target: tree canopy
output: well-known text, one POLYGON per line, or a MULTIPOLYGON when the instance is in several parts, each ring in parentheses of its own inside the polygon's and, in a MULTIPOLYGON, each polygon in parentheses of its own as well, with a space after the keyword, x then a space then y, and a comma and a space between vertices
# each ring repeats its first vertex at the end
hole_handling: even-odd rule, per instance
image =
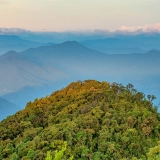
POLYGON ((54 157, 62 150, 65 141, 67 144, 65 150, 63 150, 63 160, 67 160, 71 157, 76 160, 115 160, 120 159, 126 160, 147 159, 148 155, 152 157, 152 150, 156 148, 157 143, 160 139, 160 117, 157 111, 157 107, 153 106, 153 102, 154 96, 149 96, 145 97, 144 93, 137 91, 130 83, 126 86, 116 83, 100 82, 92 80, 74 82, 64 88, 53 93, 49 96, 39 99, 37 99, 33 102, 28 102, 24 110, 20 111, 4 120, 0 124, 0 159, 7 160, 43 160, 47 157, 54 157))

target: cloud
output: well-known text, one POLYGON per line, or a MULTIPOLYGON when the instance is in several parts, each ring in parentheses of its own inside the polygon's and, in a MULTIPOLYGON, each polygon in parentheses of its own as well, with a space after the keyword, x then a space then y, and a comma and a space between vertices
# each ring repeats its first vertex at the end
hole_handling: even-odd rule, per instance
POLYGON ((123 26, 120 28, 120 31, 137 32, 148 33, 154 33, 155 32, 160 33, 160 23, 156 23, 158 24, 148 25, 135 27, 131 27, 123 26))
POLYGON ((26 30, 25 29, 13 28, 0 28, 0 34, 13 34, 14 35, 26 33, 31 32, 26 30))
POLYGON ((160 23, 159 23, 152 25, 148 25, 135 27, 131 27, 123 26, 118 30, 111 31, 107 30, 102 30, 98 29, 94 30, 74 31, 59 32, 55 32, 37 31, 33 31, 17 28, 0 28, 0 35, 15 35, 27 40, 30 40, 44 43, 48 42, 52 42, 59 43, 69 40, 73 40, 80 41, 90 40, 103 39, 109 37, 131 36, 134 36, 142 34, 146 35, 151 34, 156 34, 160 35, 160 23))

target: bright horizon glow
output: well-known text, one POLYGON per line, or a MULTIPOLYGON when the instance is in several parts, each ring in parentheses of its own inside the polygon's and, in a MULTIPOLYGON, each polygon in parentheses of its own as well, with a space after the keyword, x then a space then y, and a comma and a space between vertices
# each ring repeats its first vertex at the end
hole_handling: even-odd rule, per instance
POLYGON ((42 31, 46 32, 53 31, 59 32, 68 31, 76 31, 97 30, 95 29, 112 31, 119 30, 127 30, 132 31, 143 28, 144 31, 148 30, 156 30, 160 31, 160 20, 159 18, 160 12, 159 8, 160 4, 160 0, 118 0, 70 0, 29 0, 0 0, 0 28, 23 28, 27 30, 36 31, 42 31))

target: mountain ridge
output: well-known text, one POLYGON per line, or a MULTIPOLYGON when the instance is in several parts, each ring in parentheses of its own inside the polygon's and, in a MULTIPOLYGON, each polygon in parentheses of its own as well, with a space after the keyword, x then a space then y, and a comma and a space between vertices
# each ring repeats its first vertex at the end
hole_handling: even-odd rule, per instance
POLYGON ((35 42, 27 40, 21 39, 20 37, 13 35, 0 35, 0 55, 2 55, 7 52, 11 50, 16 50, 14 51, 19 52, 31 47, 37 47, 43 45, 44 43, 35 42))
POLYGON ((155 37, 149 36, 143 37, 142 35, 140 36, 119 36, 111 38, 106 38, 102 39, 92 40, 80 41, 80 43, 87 47, 103 52, 109 54, 123 54, 140 53, 144 53, 152 49, 160 50, 159 36, 155 37))
POLYGON ((52 88, 55 89, 57 85, 64 88, 64 84, 68 83, 72 81, 88 79, 95 79, 99 80, 106 79, 111 82, 117 81, 117 82, 126 84, 127 83, 132 83, 145 90, 146 94, 152 94, 156 93, 157 100, 160 98, 157 90, 155 93, 155 87, 158 91, 159 86, 160 64, 159 65, 160 58, 159 54, 137 54, 120 54, 114 55, 102 53, 91 49, 89 49, 74 41, 68 41, 63 43, 29 49, 22 52, 14 53, 16 52, 9 52, 0 57, 0 73, 1 77, 0 82, 0 95, 11 102, 23 107, 29 99, 24 97, 30 97, 32 101, 37 97, 45 96, 44 94, 50 93, 52 88), (35 97, 30 95, 29 91, 33 92, 31 95, 35 93, 35 97), (15 98, 17 94, 19 97, 15 98))
POLYGON ((43 52, 47 52, 45 53, 50 54, 48 53, 52 54, 50 53, 56 54, 57 51, 60 54, 64 53, 64 52, 68 54, 72 54, 71 53, 73 54, 74 51, 76 53, 74 54, 79 53, 86 52, 90 53, 88 52, 93 52, 101 54, 102 54, 106 55, 104 53, 88 48, 81 44, 76 41, 68 41, 58 44, 56 44, 48 46, 43 46, 36 48, 29 49, 19 53, 25 55, 28 53, 26 52, 32 52, 29 54, 33 54, 34 51, 36 53, 34 54, 39 54, 43 52))

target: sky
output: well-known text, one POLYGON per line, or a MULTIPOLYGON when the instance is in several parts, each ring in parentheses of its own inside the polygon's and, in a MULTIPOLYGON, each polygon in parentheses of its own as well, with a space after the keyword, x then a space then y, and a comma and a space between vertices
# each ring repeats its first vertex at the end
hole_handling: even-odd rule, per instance
POLYGON ((94 30, 98 29, 103 30, 115 31, 116 30, 133 30, 137 29, 142 28, 158 29, 160 32, 160 10, 159 8, 160 4, 160 0, 0 0, 0 28, 20 28, 33 31, 55 31, 59 32, 66 31, 75 31, 94 30))

